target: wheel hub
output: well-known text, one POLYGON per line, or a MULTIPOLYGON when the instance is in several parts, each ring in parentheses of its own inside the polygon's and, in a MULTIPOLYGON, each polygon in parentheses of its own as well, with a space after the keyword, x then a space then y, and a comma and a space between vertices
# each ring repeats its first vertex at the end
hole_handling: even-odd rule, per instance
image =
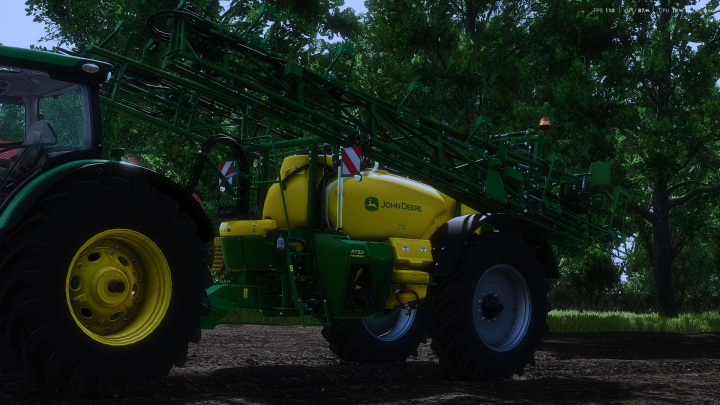
POLYGON ((497 299, 497 295, 486 294, 481 303, 481 311, 483 316, 487 319, 494 319, 502 313, 504 309, 504 305, 497 299))
POLYGON ((67 279, 66 292, 69 308, 76 322, 86 334, 96 340, 106 344, 120 346, 137 342, 146 336, 158 326, 168 308, 172 289, 169 268, 163 254, 151 240, 138 232, 120 229, 114 229, 99 234, 92 238, 80 248, 69 268, 67 279))
POLYGON ((125 288, 125 284, 121 281, 113 280, 108 285, 108 291, 111 293, 120 293, 124 292, 125 288))
POLYGON ((70 272, 70 281, 69 296, 75 316, 83 323, 85 328, 101 336, 110 335, 123 329, 136 318, 139 307, 138 301, 142 301, 145 291, 140 281, 144 276, 144 272, 132 250, 122 242, 112 238, 102 238, 81 253, 70 272))
POLYGON ((529 289, 521 273, 512 266, 505 264, 498 264, 486 270, 476 285, 472 307, 473 321, 478 336, 487 347, 498 352, 508 351, 517 346, 524 337, 529 327, 530 317, 532 310, 531 299, 529 289))

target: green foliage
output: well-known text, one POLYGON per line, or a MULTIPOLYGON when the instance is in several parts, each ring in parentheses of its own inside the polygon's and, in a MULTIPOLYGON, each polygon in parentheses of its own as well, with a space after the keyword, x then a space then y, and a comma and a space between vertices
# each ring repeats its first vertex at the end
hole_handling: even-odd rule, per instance
POLYGON ((621 298, 621 267, 616 264, 609 255, 598 251, 591 251, 575 257, 566 256, 561 258, 559 266, 561 277, 554 282, 549 298, 555 308, 568 309, 597 310, 615 306, 621 298))
POLYGON ((25 139, 25 107, 18 99, 17 101, 0 99, 0 141, 21 142, 25 139))
POLYGON ((585 312, 569 310, 554 310, 549 313, 547 319, 551 332, 565 333, 570 332, 616 332, 620 331, 629 332, 720 332, 720 314, 716 312, 708 312, 697 314, 683 314, 676 318, 666 318, 655 313, 649 314, 639 314, 627 312, 585 312))
MULTIPOLYGON (((688 212, 680 223, 692 236, 679 233, 675 240, 675 244, 679 250, 674 262, 673 274, 677 289, 678 310, 682 312, 695 313, 720 309, 720 245, 718 241, 720 226, 718 212, 713 213, 711 207, 702 208, 700 204, 690 204, 695 210, 688 212), (689 219, 693 214, 699 218, 689 219)), ((632 302, 632 306, 624 306, 610 309, 632 310, 638 312, 651 312, 654 307, 654 295, 653 276, 650 256, 642 243, 636 243, 626 266, 627 282, 622 284, 625 301, 632 302)))
POLYGON ((539 118, 515 111, 517 98, 532 95, 522 73, 526 68, 521 62, 529 40, 528 28, 529 2, 514 2, 494 3, 482 8, 470 2, 445 3, 441 2, 430 3, 419 1, 399 2, 387 0, 367 1, 368 12, 365 16, 365 28, 357 48, 361 58, 354 84, 384 99, 397 102, 406 94, 405 85, 416 79, 426 86, 426 92, 421 101, 411 106, 415 110, 468 132, 478 114, 490 116, 499 130, 514 128, 518 122, 523 129, 535 125, 539 118))
MULTIPOLYGON (((325 36, 332 39, 339 35, 346 39, 355 38, 361 31, 359 20, 351 8, 340 12, 338 7, 343 4, 343 0, 316 0, 299 2, 286 0, 266 1, 277 10, 277 19, 270 31, 265 33, 265 37, 271 38, 275 51, 289 60, 296 60, 309 67, 317 54, 329 49, 328 43, 318 36, 325 36)), ((259 9, 263 2, 258 0, 233 0, 228 9, 221 17, 222 23, 235 32, 244 33, 250 24, 256 17, 259 9)))
MULTIPOLYGON (((118 21, 125 20, 136 29, 118 42, 118 50, 128 43, 132 49, 144 45, 151 35, 146 23, 147 18, 157 11, 175 8, 178 4, 178 0, 157 0, 151 1, 135 0, 90 2, 82 0, 72 0, 59 2, 50 0, 29 0, 25 2, 27 15, 32 15, 34 21, 46 23, 46 35, 40 41, 58 41, 59 46, 86 44, 98 44, 111 33, 118 21)), ((212 18, 218 16, 221 9, 218 0, 201 0, 192 2, 199 13, 212 18)))
MULTIPOLYGON (((634 281, 650 282, 642 289, 656 297, 657 308, 667 315, 674 315, 681 297, 679 272, 686 272, 673 263, 685 245, 696 237, 695 233, 708 225, 699 218, 709 210, 718 210, 713 196, 720 192, 720 157, 718 153, 720 92, 716 84, 720 76, 720 23, 708 13, 596 13, 588 15, 587 4, 576 2, 550 1, 539 8, 536 23, 532 27, 541 39, 538 47, 548 58, 540 63, 544 73, 539 91, 542 100, 550 106, 549 115, 566 128, 553 132, 551 142, 575 164, 591 158, 612 160, 614 183, 627 187, 633 200, 631 206, 634 215, 627 224, 631 233, 635 233, 649 260, 637 260, 629 267, 629 273, 644 275, 634 281)), ((663 1, 660 7, 682 7, 698 3, 693 1, 681 5, 663 1)), ((706 261, 709 250, 701 248, 696 263, 706 261)), ((711 2, 707 5, 714 10, 719 2, 711 2)), ((602 2, 592 7, 613 6, 602 2)))
POLYGON ((42 98, 39 102, 40 111, 45 119, 49 120, 58 137, 57 147, 63 147, 82 148, 84 141, 84 127, 85 121, 83 111, 83 102, 80 88, 55 96, 42 98))

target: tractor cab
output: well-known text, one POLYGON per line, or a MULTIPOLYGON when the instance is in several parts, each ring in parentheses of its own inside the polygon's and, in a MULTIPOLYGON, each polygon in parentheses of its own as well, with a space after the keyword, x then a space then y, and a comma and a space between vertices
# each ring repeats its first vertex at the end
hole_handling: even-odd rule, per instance
POLYGON ((4 197, 26 179, 40 172, 46 163, 66 154, 64 161, 100 157, 101 151, 99 120, 98 84, 106 78, 111 65, 53 53, 0 46, 0 199, 4 197), (101 78, 101 70, 105 72, 101 78))

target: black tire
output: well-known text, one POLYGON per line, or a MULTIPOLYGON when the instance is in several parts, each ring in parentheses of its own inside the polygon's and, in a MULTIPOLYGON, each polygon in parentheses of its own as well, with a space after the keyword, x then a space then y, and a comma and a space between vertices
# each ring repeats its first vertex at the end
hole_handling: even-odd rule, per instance
POLYGON ((515 374, 521 375, 527 363, 534 365, 534 354, 541 343, 542 332, 547 329, 546 316, 550 308, 547 300, 548 284, 543 277, 544 268, 536 259, 536 254, 520 238, 500 233, 472 236, 461 253, 455 273, 438 280, 438 285, 433 292, 433 312, 434 336, 431 347, 438 357, 442 367, 461 378, 475 380, 502 377, 508 378, 515 374), (513 286, 516 282, 517 291, 513 286))
MULTIPOLYGON (((427 312, 423 309, 412 309, 412 320, 403 321, 403 317, 408 316, 405 308, 399 308, 393 311, 392 317, 398 318, 398 322, 408 322, 408 325, 390 333, 383 334, 383 324, 366 326, 366 323, 382 319, 377 317, 366 319, 333 320, 331 326, 322 328, 322 336, 328 341, 330 350, 342 360, 357 363, 380 363, 403 362, 410 356, 418 356, 417 350, 419 345, 426 342, 427 312), (370 330, 375 329, 375 333, 370 330)), ((389 321, 393 324, 393 318, 389 321)))
POLYGON ((166 377, 173 366, 182 366, 187 360, 188 342, 198 342, 201 336, 200 316, 210 312, 205 288, 213 282, 205 262, 206 252, 204 244, 196 234, 197 226, 180 208, 176 201, 143 181, 98 176, 77 180, 55 187, 33 207, 20 225, 7 237, 1 253, 0 276, 0 329, 3 333, 0 347, 19 367, 52 387, 71 387, 76 393, 110 395, 136 392, 166 377), (66 285, 70 264, 81 246, 99 233, 111 229, 126 229, 141 233, 154 242, 167 260, 172 282, 171 294, 165 315, 152 332, 137 342, 121 346, 112 346, 93 339, 77 324, 69 307, 66 285))
MULTIPOLYGON (((15 365, 15 361, 0 347, 0 376, 4 375, 13 374, 17 374, 22 371, 15 365)), ((4 336, 4 331, 0 333, 0 337, 4 336)))

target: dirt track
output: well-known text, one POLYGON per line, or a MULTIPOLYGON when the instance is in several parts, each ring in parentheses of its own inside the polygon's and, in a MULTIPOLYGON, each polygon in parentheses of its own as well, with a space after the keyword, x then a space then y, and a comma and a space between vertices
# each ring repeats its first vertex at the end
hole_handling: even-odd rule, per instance
POLYGON ((0 376, 0 404, 110 404, 352 404, 385 403, 393 404, 564 403, 720 403, 720 334, 607 333, 603 334, 546 334, 544 348, 536 354, 537 366, 528 366, 525 375, 513 380, 501 380, 478 383, 458 381, 443 373, 428 345, 421 346, 419 357, 404 364, 366 365, 343 364, 330 353, 317 328, 233 324, 220 326, 214 331, 205 331, 202 345, 191 345, 187 367, 174 370, 165 384, 146 396, 100 401, 74 398, 70 393, 45 391, 29 378, 20 375, 0 376))

